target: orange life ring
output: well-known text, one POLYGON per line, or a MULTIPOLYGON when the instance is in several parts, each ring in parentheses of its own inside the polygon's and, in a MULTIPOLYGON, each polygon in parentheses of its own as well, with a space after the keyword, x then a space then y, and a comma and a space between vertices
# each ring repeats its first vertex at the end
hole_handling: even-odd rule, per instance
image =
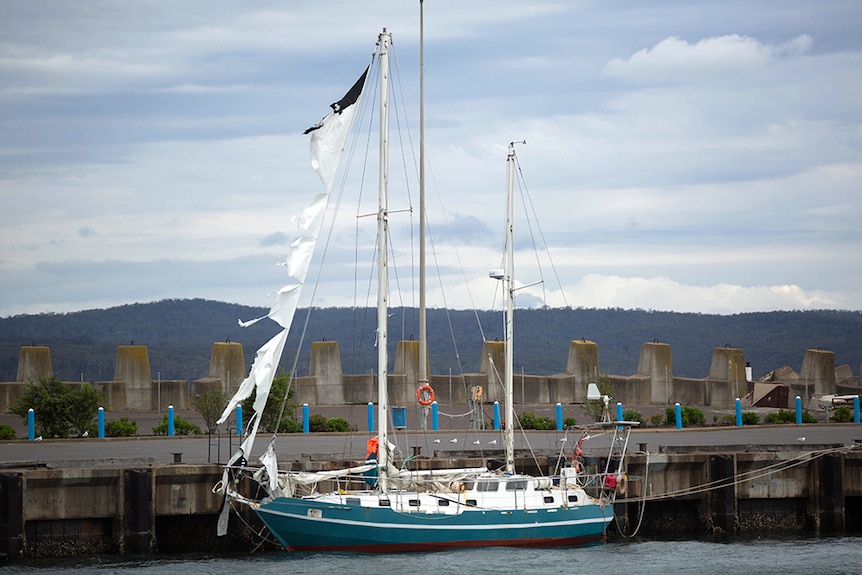
POLYGON ((432 387, 427 384, 423 384, 417 388, 416 394, 417 400, 421 405, 426 406, 431 405, 434 401, 435 397, 435 393, 432 387))

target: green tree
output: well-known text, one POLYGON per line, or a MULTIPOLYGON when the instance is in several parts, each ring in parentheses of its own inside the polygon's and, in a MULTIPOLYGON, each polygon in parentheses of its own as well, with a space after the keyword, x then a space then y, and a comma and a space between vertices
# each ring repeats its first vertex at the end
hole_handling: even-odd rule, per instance
POLYGON ((96 433, 94 421, 97 415, 99 406, 103 403, 103 398, 100 392, 89 383, 85 383, 76 388, 71 388, 68 392, 68 399, 69 405, 68 418, 69 424, 74 435, 81 436, 85 432, 96 433))
MULTIPOLYGON (((266 404, 261 417, 260 428, 269 433, 276 433, 282 401, 287 393, 287 399, 284 410, 284 419, 293 419, 292 415, 298 407, 294 399, 295 392, 292 385, 288 393, 288 388, 291 381, 291 376, 281 368, 274 378, 266 404)), ((245 419, 249 418, 253 412, 253 405, 256 395, 256 390, 247 399, 242 402, 242 408, 245 419)), ((279 429, 285 424, 282 420, 282 424, 279 429)))
POLYGON ((41 378, 36 382, 27 384, 24 392, 17 402, 9 411, 26 419, 30 408, 34 409, 36 434, 46 438, 61 438, 70 436, 70 427, 69 418, 71 406, 69 399, 69 386, 52 375, 46 378, 41 378))
POLYGON ((203 393, 196 395, 192 402, 192 407, 199 412, 203 419, 209 433, 213 432, 217 427, 217 421, 227 405, 229 398, 221 389, 214 389, 203 393))

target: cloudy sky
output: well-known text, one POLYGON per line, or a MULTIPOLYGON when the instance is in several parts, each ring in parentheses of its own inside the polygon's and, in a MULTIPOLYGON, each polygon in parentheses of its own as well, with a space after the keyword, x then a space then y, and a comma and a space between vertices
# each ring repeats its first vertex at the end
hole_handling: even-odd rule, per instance
MULTIPOLYGON (((436 252, 429 265, 442 271, 449 306, 492 308, 494 287, 486 271, 499 265, 506 144, 526 140, 518 149, 521 170, 555 271, 531 271, 526 250, 519 250, 519 280, 547 282, 520 291, 519 303, 726 313, 782 309, 862 309, 862 3, 844 0, 702 1, 430 0, 426 2, 426 117, 429 176, 429 214, 436 252)), ((203 298, 268 307, 283 278, 276 266, 293 234, 291 219, 322 186, 310 168, 305 128, 319 120, 367 65, 377 35, 384 26, 394 34, 397 70, 406 99, 398 122, 414 131, 418 123, 418 1, 402 0, 281 2, 3 0, 0 17, 0 314, 62 312, 173 298, 203 298)), ((346 216, 327 252, 335 264, 317 289, 316 306, 347 305, 366 290, 367 261, 357 267, 347 241, 356 223, 346 216)), ((410 214, 392 215, 393 241, 409 239, 410 214)), ((400 287, 409 287, 410 259, 398 251, 400 287)), ((429 281, 431 305, 444 305, 437 278, 429 281)), ((392 199, 392 210, 409 207, 405 200, 392 199)))

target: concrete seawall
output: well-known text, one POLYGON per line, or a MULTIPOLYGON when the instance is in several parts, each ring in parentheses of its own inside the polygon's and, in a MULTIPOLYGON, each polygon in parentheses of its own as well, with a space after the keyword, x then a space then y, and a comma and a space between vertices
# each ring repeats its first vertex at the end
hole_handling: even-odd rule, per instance
MULTIPOLYGON (((210 491, 222 474, 217 464, 163 464, 150 459, 36 463, 23 467, 0 468, 0 553, 4 559, 94 554, 250 550, 260 542, 260 523, 244 508, 241 518, 232 513, 230 535, 221 539, 214 535, 222 499, 210 491)), ((837 533, 862 531, 862 448, 842 445, 806 445, 804 450, 781 444, 777 446, 729 446, 721 449, 700 447, 663 449, 656 453, 637 452, 628 457, 628 490, 617 498, 611 534, 629 534, 639 525, 639 535, 729 533, 837 533)), ((466 467, 480 464, 495 454, 446 451, 409 462, 415 469, 447 466, 466 467)), ((515 462, 519 470, 548 472, 557 463, 557 456, 544 454, 535 458, 522 451, 515 462)), ((341 466, 348 462, 305 457, 281 463, 282 468, 317 470, 341 466)), ((600 468, 602 460, 587 453, 587 465, 600 468)))
MULTIPOLYGON (((586 400, 588 385, 603 375, 610 381, 613 399, 627 405, 685 405, 724 408, 732 406, 736 398, 749 398, 748 406, 759 395, 755 385, 783 388, 771 407, 788 408, 788 401, 799 394, 807 409, 811 396, 829 394, 860 394, 859 376, 854 376, 850 366, 835 366, 834 352, 818 349, 806 349, 800 375, 782 366, 753 382, 743 349, 726 347, 713 349, 708 375, 701 379, 674 376, 671 344, 655 341, 642 343, 636 374, 628 375, 601 374, 599 362, 599 347, 594 341, 570 340, 565 372, 551 375, 515 374, 517 402, 530 404, 581 403, 586 400)), ((131 345, 118 346, 114 380, 93 383, 104 395, 106 409, 112 411, 142 411, 164 409, 169 404, 178 409, 190 409, 194 396, 217 388, 229 394, 236 390, 246 374, 241 343, 227 341, 214 343, 207 377, 193 381, 152 379, 147 346, 131 345)), ((313 342, 308 374, 295 374, 296 401, 315 406, 363 405, 377 400, 377 382, 375 374, 344 374, 338 343, 334 341, 313 342)), ((485 341, 478 372, 461 374, 430 374, 428 380, 436 392, 438 403, 467 405, 477 388, 482 388, 484 402, 502 400, 500 388, 505 342, 485 341)), ((398 343, 388 384, 392 406, 416 405, 415 392, 420 380, 418 362, 419 342, 407 340, 398 343)), ((0 383, 0 412, 5 412, 22 396, 26 383, 53 374, 48 347, 26 346, 21 348, 17 381, 0 383)))

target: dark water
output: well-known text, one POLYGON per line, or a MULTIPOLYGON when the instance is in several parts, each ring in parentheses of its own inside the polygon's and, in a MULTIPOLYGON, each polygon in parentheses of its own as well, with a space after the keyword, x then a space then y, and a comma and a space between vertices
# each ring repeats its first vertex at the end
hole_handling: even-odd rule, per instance
POLYGON ((460 550, 439 553, 375 555, 330 553, 324 554, 279 552, 251 555, 166 555, 151 557, 121 558, 117 556, 63 560, 29 560, 0 566, 0 574, 65 573, 80 575, 116 573, 198 575, 223 574, 261 575, 289 575, 320 574, 337 575, 388 574, 411 575, 463 573, 474 575, 511 573, 663 575, 682 574, 711 575, 774 574, 778 575, 809 574, 823 575, 862 574, 862 537, 838 537, 832 538, 671 541, 663 540, 613 542, 575 549, 527 549, 495 548, 460 550))

